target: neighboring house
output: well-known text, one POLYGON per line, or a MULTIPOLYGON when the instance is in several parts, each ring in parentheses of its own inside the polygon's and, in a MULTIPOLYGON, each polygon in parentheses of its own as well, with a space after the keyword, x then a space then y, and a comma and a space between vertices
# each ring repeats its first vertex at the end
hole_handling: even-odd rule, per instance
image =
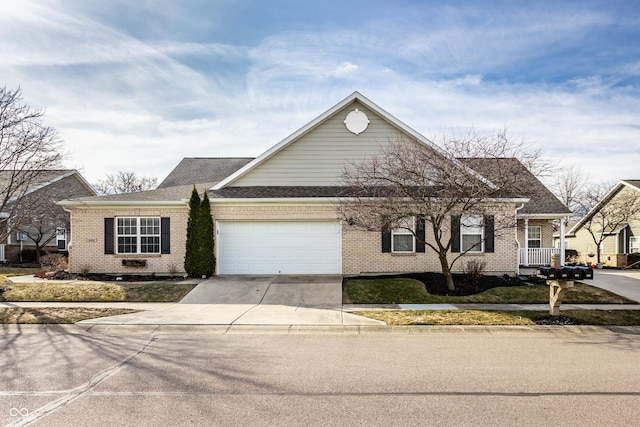
POLYGON ((594 232, 598 241, 604 232, 605 236, 600 245, 600 261, 604 266, 615 267, 626 267, 627 254, 640 252, 640 180, 620 180, 607 195, 578 222, 573 225, 565 235, 566 247, 578 251, 578 262, 595 264, 597 260, 597 246, 588 228, 594 232))
MULTIPOLYGON (((441 271, 436 255, 411 242, 401 229, 386 233, 359 230, 342 221, 337 207, 340 201, 342 172, 350 164, 378 154, 384 146, 401 137, 435 148, 431 142, 360 94, 356 92, 351 95, 255 159, 185 158, 161 184, 157 190, 141 193, 76 199, 61 202, 72 214, 73 239, 70 246, 70 267, 73 272, 162 274, 183 272, 189 196, 194 184, 200 192, 208 190, 214 219, 217 274, 355 274, 441 271)), ((507 235, 490 240, 491 232, 480 225, 461 232, 460 243, 477 237, 487 239, 480 249, 465 256, 479 257, 486 262, 488 273, 517 273, 520 262, 519 249, 525 249, 530 261, 549 262, 552 240, 552 221, 571 214, 540 182, 523 167, 523 171, 530 174, 531 186, 521 197, 495 201, 495 214, 510 218, 519 224, 507 235)), ((482 175, 481 160, 462 159, 482 175)))
MULTIPOLYGON (((36 245, 45 253, 67 252, 67 243, 70 238, 70 214, 56 203, 61 200, 73 197, 96 196, 96 192, 77 170, 47 170, 35 172, 35 178, 29 181, 29 187, 16 199, 10 200, 5 206, 4 212, 0 213, 1 222, 4 227, 8 226, 13 230, 4 243, 0 245, 0 262, 17 263, 24 261, 34 261, 36 245)), ((16 172, 5 170, 0 172, 0 183, 16 176, 16 172)))

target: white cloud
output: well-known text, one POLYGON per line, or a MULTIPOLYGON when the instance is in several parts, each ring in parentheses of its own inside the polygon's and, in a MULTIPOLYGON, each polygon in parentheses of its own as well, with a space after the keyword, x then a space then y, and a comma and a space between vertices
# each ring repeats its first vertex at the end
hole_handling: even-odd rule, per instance
POLYGON ((348 61, 346 61, 336 68, 333 74, 334 76, 339 77, 345 77, 351 75, 353 75, 359 68, 358 66, 348 61))
POLYGON ((540 50, 577 39, 590 28, 599 28, 608 22, 608 16, 593 12, 543 14, 541 10, 526 19, 523 12, 506 21, 503 15, 490 16, 490 11, 472 10, 463 19, 450 8, 437 9, 433 20, 422 22, 371 21, 366 28, 358 28, 269 33, 253 46, 239 46, 211 41, 172 40, 169 35, 143 41, 102 21, 63 7, 64 3, 11 2, 12 11, 0 19, 0 39, 11 41, 0 45, 0 71, 9 86, 22 85, 25 100, 32 105, 47 107, 46 121, 58 129, 74 155, 73 166, 85 166, 83 172, 91 182, 103 177, 105 173, 136 167, 142 174, 163 177, 183 156, 256 156, 357 89, 404 122, 428 136, 450 129, 474 126, 480 130, 493 130, 508 126, 513 136, 537 142, 550 154, 579 165, 595 180, 634 178, 640 159, 640 129, 637 124, 640 98, 637 88, 617 86, 621 78, 638 75, 638 62, 618 67, 612 77, 588 72, 565 83, 510 81, 506 73, 503 79, 487 77, 487 70, 502 70, 529 57, 541 55, 540 50), (244 67, 227 66, 233 61, 242 62, 244 67))

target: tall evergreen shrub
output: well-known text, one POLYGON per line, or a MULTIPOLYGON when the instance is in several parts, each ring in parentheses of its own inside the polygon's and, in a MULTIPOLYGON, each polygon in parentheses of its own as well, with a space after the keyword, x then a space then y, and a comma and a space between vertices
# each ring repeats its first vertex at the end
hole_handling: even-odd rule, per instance
POLYGON ((186 273, 190 276, 198 276, 199 268, 198 264, 199 252, 198 248, 199 244, 199 240, 198 236, 200 227, 198 223, 201 200, 194 185, 189 203, 189 210, 187 227, 186 246, 184 266, 186 273))
POLYGON ((200 263, 202 275, 211 276, 215 271, 215 260, 213 226, 213 221, 211 213, 210 202, 206 191, 205 191, 200 205, 198 223, 201 230, 201 236, 202 240, 201 245, 201 258, 200 263))
POLYGON ((189 214, 188 218, 186 248, 184 268, 188 275, 193 277, 210 276, 215 272, 215 261, 213 227, 213 220, 211 214, 210 202, 206 190, 201 200, 194 185, 189 204, 189 214))

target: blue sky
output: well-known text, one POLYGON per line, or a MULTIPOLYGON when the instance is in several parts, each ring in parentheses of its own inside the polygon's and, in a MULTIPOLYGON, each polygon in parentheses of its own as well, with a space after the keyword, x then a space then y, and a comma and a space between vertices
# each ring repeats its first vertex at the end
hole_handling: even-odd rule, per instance
POLYGON ((179 0, 93 0, 22 0, 5 3, 0 19, 0 85, 21 86, 25 100, 32 106, 47 108, 46 121, 58 130, 72 156, 67 166, 79 168, 91 183, 119 170, 134 170, 143 175, 162 178, 185 156, 257 156, 356 90, 427 137, 471 127, 484 132, 507 127, 513 137, 540 145, 548 156, 577 166, 594 181, 640 178, 640 4, 634 1, 409 1, 179 0))

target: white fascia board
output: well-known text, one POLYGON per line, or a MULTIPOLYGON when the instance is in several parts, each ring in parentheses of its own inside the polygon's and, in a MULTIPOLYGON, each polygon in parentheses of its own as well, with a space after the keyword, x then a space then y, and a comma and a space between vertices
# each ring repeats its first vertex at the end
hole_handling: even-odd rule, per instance
POLYGON ((356 91, 346 98, 272 147, 249 163, 211 188, 211 190, 218 190, 223 188, 232 183, 240 177, 286 147, 293 142, 316 127, 330 117, 351 103, 357 100, 366 107, 380 115, 382 118, 412 137, 417 141, 433 149, 458 166, 469 172, 473 175, 492 188, 496 188, 495 185, 472 169, 463 164, 456 159, 445 155, 442 149, 436 144, 380 107, 360 93, 356 91))
POLYGON ((254 168, 281 150, 300 137, 313 129, 326 119, 353 101, 362 96, 357 92, 351 93, 351 95, 296 131, 260 155, 243 167, 212 187, 211 190, 217 190, 225 187, 250 170, 254 168))
MULTIPOLYGON (((334 205, 352 201, 360 201, 364 199, 360 199, 351 197, 341 198, 334 197, 328 198, 312 197, 314 198, 210 198, 211 204, 263 204, 267 203, 284 205, 305 204, 328 205, 334 205)), ((511 199, 489 199, 483 200, 483 202, 494 203, 520 203, 527 202, 531 199, 525 198, 513 198, 511 199)), ((403 201, 408 203, 417 202, 409 197, 404 199, 398 199, 398 201, 403 201)), ((386 200, 382 198, 371 197, 371 198, 363 198, 372 201, 381 200, 386 200)), ((186 199, 183 202, 188 203, 186 199)))
POLYGON ((603 198, 600 202, 593 207, 586 215, 571 228, 567 234, 573 234, 583 226, 587 221, 590 218, 615 196, 620 190, 624 185, 634 188, 635 187, 631 186, 623 181, 619 181, 603 198))
POLYGON ((565 213, 562 214, 558 213, 541 213, 537 214, 518 214, 517 217, 520 218, 541 219, 557 219, 564 218, 570 215, 571 214, 565 213))
MULTIPOLYGON (((62 174, 55 178, 45 182, 39 185, 29 189, 22 195, 20 197, 21 198, 41 189, 46 187, 67 177, 72 175, 78 171, 74 170, 71 170, 63 174, 62 174)), ((9 203, 16 201, 19 197, 18 196, 14 196, 6 202, 9 203)))
POLYGON ((629 183, 624 180, 621 180, 620 183, 627 187, 639 192, 640 192, 640 188, 636 187, 636 186, 629 183))
POLYGON ((128 202, 124 201, 88 201, 66 200, 62 200, 56 203, 61 206, 73 208, 82 206, 83 207, 166 207, 187 206, 188 204, 184 201, 132 201, 128 202))
POLYGON ((99 194, 98 193, 92 185, 76 170, 73 171, 73 172, 81 182, 84 185, 97 196, 99 194))
POLYGON ((334 198, 255 198, 251 199, 245 198, 212 198, 209 202, 213 205, 236 204, 242 204, 246 205, 261 204, 284 205, 315 205, 334 206, 340 203, 342 199, 334 198))

